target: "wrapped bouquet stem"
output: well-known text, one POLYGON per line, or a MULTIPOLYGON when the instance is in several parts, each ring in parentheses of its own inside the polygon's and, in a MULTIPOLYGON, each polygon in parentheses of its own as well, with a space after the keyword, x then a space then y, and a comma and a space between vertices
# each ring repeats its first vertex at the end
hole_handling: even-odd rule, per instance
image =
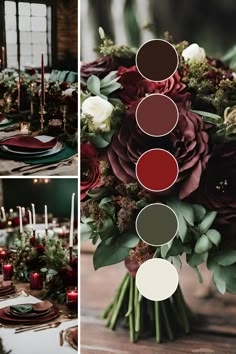
POLYGON ((151 301, 143 297, 139 292, 135 284, 135 278, 128 272, 126 274, 117 290, 112 303, 107 306, 103 313, 103 318, 106 319, 106 324, 110 329, 115 330, 120 323, 129 328, 130 338, 130 342, 135 342, 140 339, 150 336, 155 336, 156 342, 159 343, 164 340, 173 340, 180 334, 186 334, 190 332, 190 324, 191 314, 185 302, 180 286, 179 286, 174 294, 166 300, 158 302, 151 301))

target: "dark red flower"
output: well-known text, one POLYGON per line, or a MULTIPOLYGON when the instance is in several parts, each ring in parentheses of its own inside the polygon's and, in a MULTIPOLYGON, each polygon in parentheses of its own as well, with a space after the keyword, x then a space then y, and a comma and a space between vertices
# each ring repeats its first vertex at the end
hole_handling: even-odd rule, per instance
POLYGON ((213 154, 208 163, 199 188, 196 194, 197 202, 210 209, 218 212, 215 223, 215 226, 220 230, 222 234, 226 236, 229 242, 230 237, 234 241, 234 245, 236 245, 236 142, 235 141, 222 144, 216 144, 213 154))
POLYGON ((88 143, 84 144, 83 142, 81 145, 81 189, 80 187, 81 195, 81 200, 85 198, 87 194, 87 192, 96 188, 97 188, 103 184, 100 171, 99 162, 97 158, 97 152, 95 148, 92 144, 88 143))
POLYGON ((136 66, 132 66, 131 68, 119 67, 118 71, 119 81, 123 87, 120 91, 120 98, 124 104, 128 106, 128 107, 132 106, 134 102, 148 94, 157 93, 164 94, 172 98, 176 102, 185 102, 191 95, 185 91, 186 85, 182 83, 181 78, 178 72, 177 72, 167 80, 160 82, 153 82, 142 77, 142 76, 137 70, 136 66))
POLYGON ((139 157, 146 151, 153 148, 162 148, 171 152, 175 157, 178 163, 179 169, 179 175, 175 187, 178 185, 180 199, 185 198, 198 188, 201 175, 209 158, 208 147, 208 135, 205 130, 202 118, 181 104, 178 104, 179 116, 178 124, 172 132, 165 137, 161 138, 156 138, 148 136, 141 131, 136 123, 135 116, 135 112, 138 102, 136 102, 128 111, 119 132, 113 138, 108 150, 108 157, 115 176, 125 184, 136 181, 135 169, 135 165, 139 157))
POLYGON ((44 245, 40 244, 36 246, 37 250, 39 254, 43 254, 45 252, 45 248, 44 245))
POLYGON ((29 242, 31 246, 35 246, 36 242, 36 238, 33 236, 29 238, 29 242))

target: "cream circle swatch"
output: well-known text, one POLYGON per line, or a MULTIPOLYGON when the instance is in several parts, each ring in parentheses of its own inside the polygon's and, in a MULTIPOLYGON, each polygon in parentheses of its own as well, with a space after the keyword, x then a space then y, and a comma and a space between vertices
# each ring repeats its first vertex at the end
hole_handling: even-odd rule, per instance
POLYGON ((178 273, 176 269, 169 261, 159 258, 152 258, 143 263, 139 268, 136 275, 136 285, 140 293, 146 298, 152 301, 162 301, 172 296, 176 290, 179 282, 179 278, 178 273))

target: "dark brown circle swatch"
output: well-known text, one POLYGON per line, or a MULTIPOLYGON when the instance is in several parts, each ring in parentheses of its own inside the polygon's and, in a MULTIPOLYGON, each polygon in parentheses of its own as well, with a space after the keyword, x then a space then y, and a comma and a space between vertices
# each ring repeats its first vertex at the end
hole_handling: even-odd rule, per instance
POLYGON ((136 120, 139 127, 147 134, 156 137, 160 137, 169 134, 175 127, 178 121, 179 114, 178 109, 176 105, 173 100, 168 97, 164 95, 158 94, 154 94, 147 96, 141 101, 137 107, 136 112, 136 120))
POLYGON ((168 79, 177 70, 178 64, 178 55, 174 47, 168 42, 164 40, 159 39, 155 39, 147 42, 142 45, 139 49, 136 55, 136 65, 138 70, 143 77, 149 80, 154 81, 162 81, 168 79))
POLYGON ((159 203, 150 204, 142 209, 139 213, 136 219, 136 229, 137 233, 142 240, 148 244, 154 246, 160 246, 167 243, 173 239, 176 235, 178 231, 178 221, 177 217, 175 213, 171 208, 166 205, 159 203))

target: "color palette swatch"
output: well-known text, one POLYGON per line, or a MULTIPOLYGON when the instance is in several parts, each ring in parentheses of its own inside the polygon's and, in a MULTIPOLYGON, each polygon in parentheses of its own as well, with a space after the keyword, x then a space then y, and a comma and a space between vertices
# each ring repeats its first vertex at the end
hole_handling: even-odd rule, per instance
MULTIPOLYGON (((177 180, 179 171, 178 164, 175 158, 169 151, 158 148, 154 148, 143 153, 139 158, 136 165, 136 177, 141 186, 150 191, 158 193, 166 190, 172 187, 177 180)), ((148 95, 142 99, 136 109, 136 122, 140 129, 146 134, 158 139, 171 133, 178 123, 179 113, 176 104, 168 97, 158 93, 148 95)), ((167 205, 160 203, 154 203, 146 206, 140 211, 136 218, 136 231, 142 241, 152 246, 161 247, 174 239, 178 232, 178 219, 174 211, 167 205)), ((161 258, 153 258, 144 262, 139 268, 136 275, 136 285, 140 293, 149 300, 156 301, 161 301, 171 297, 177 288, 179 279, 178 274, 174 266, 168 261, 161 258)), ((178 64, 178 56, 174 47, 166 41, 157 39, 146 42, 142 45, 138 51, 136 57, 136 63, 138 70, 143 77, 152 81, 162 81, 168 79, 177 70, 178 64)))

